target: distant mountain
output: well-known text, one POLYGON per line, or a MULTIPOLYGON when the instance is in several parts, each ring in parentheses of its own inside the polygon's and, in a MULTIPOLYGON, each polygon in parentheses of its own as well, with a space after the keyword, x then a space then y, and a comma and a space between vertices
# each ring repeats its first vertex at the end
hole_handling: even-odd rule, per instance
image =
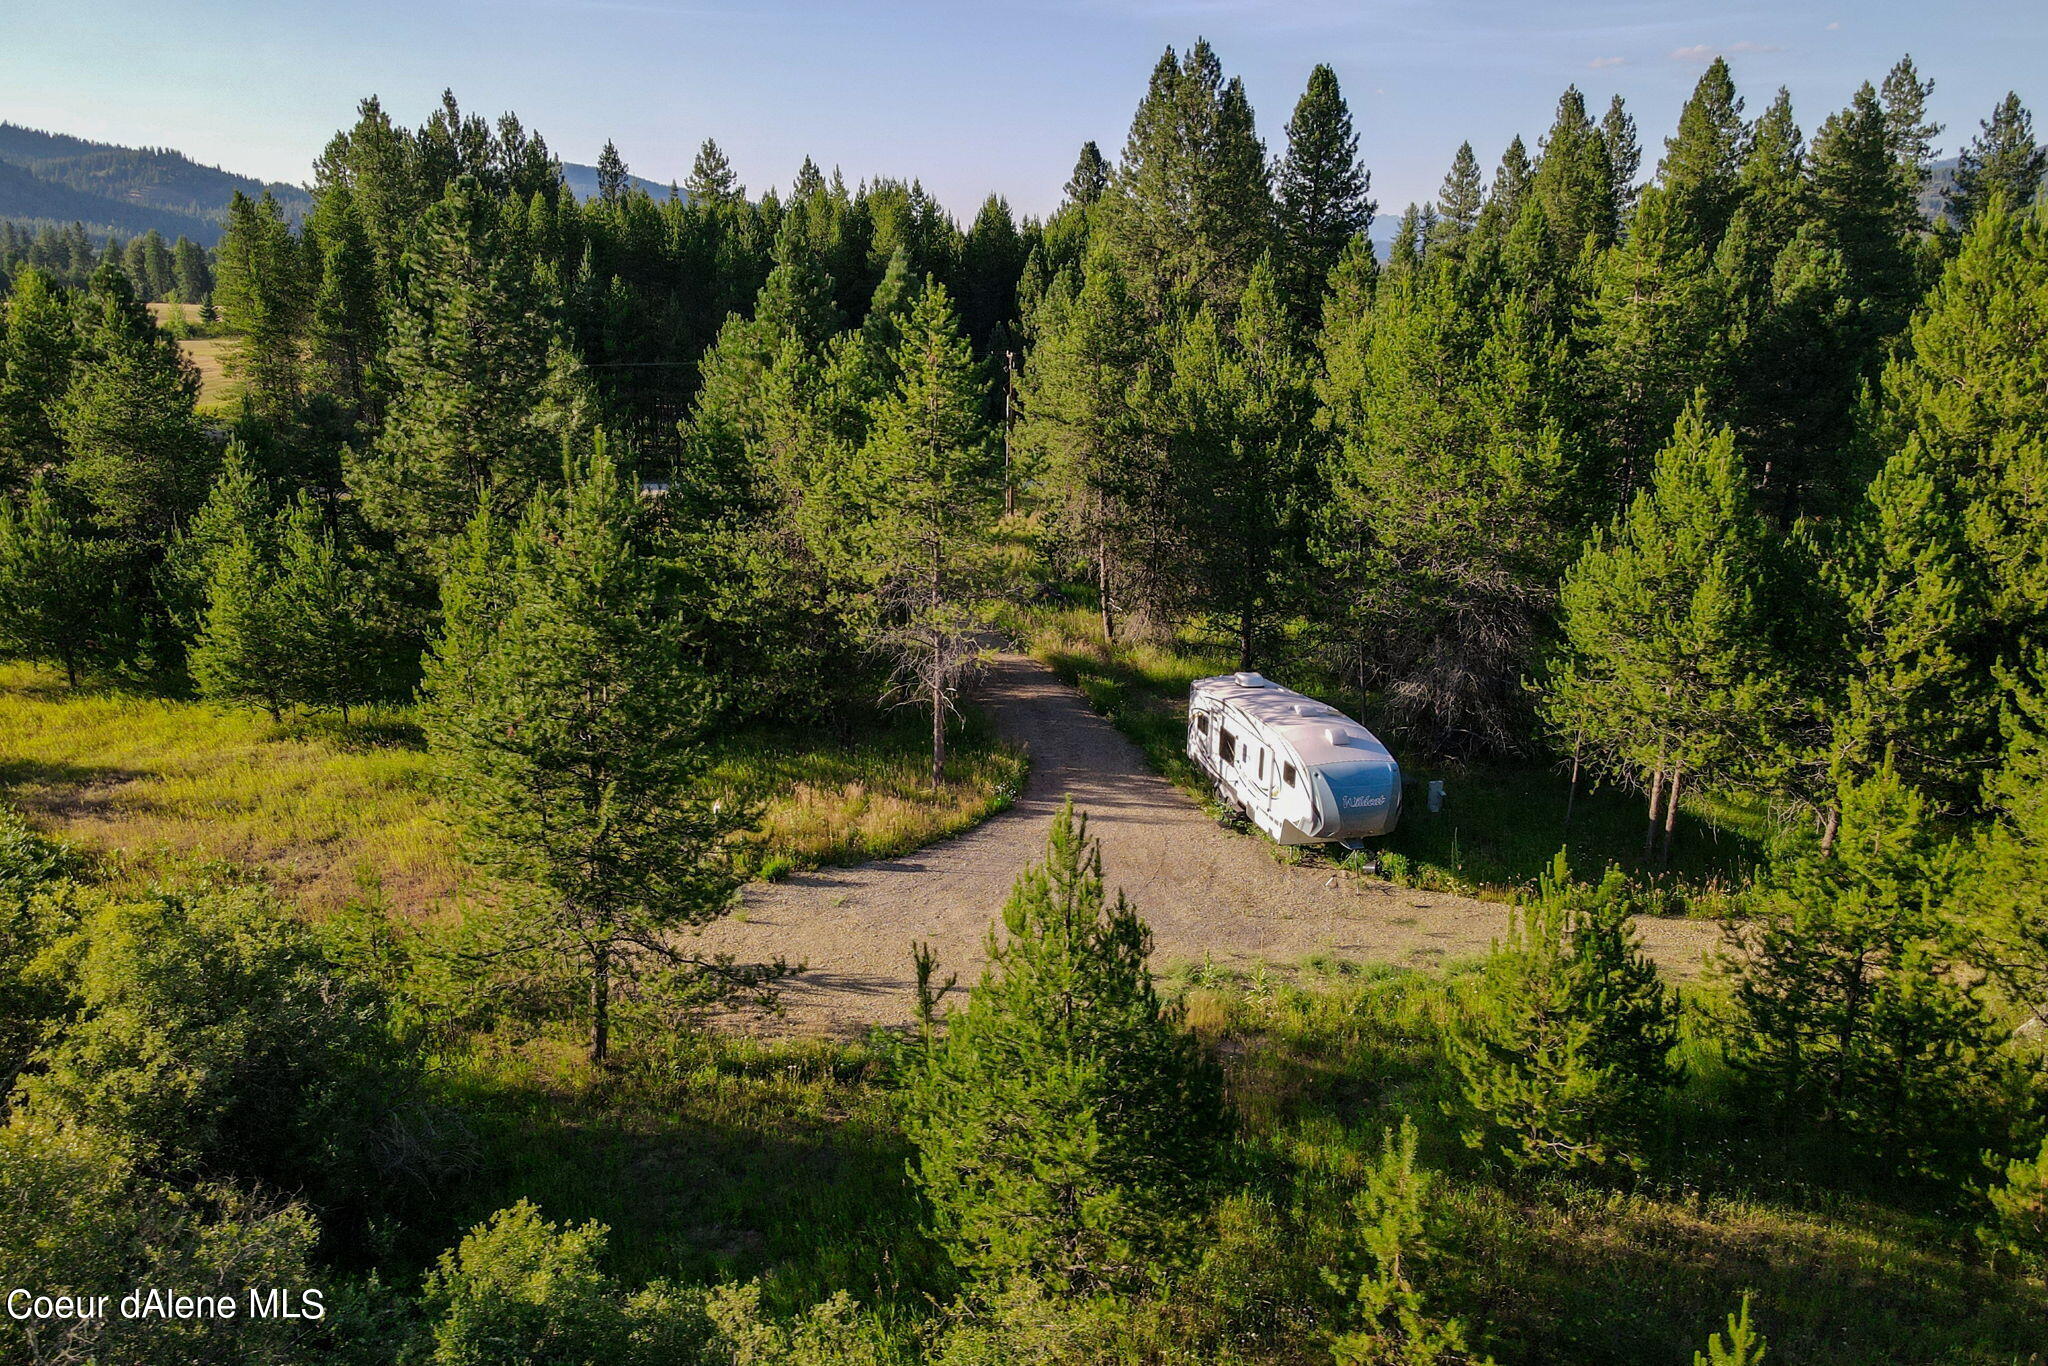
POLYGON ((210 245, 218 238, 224 213, 236 190, 255 197, 269 190, 293 217, 310 209, 310 197, 298 186, 265 182, 203 165, 171 149, 124 147, 0 122, 0 219, 81 222, 94 231, 131 235, 154 228, 168 237, 183 235, 210 245))
MULTIPOLYGON (((598 174, 595 167, 565 162, 562 167, 565 184, 578 201, 586 201, 596 197, 598 190, 598 174)), ((670 186, 629 174, 628 179, 632 188, 644 191, 658 200, 668 198, 670 186)), ((688 192, 678 191, 682 198, 688 200, 688 192)))

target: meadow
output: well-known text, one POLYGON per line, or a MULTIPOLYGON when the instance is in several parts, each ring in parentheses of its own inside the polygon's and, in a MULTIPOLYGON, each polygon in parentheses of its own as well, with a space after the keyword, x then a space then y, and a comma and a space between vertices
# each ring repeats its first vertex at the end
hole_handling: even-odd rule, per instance
MULTIPOLYGON (((378 900, 406 914, 428 913, 479 886, 409 708, 359 710, 347 724, 329 714, 301 714, 274 725, 260 711, 222 707, 113 684, 70 690, 53 671, 18 664, 0 666, 0 794, 45 828, 103 856, 116 882, 133 887, 209 865, 255 875, 317 914, 374 891, 378 900)), ((939 794, 927 786, 924 723, 903 711, 869 715, 844 741, 809 729, 758 727, 717 737, 707 755, 714 783, 761 811, 758 830, 743 838, 745 866, 759 875, 898 854, 961 830, 1010 804, 1023 779, 1026 759, 971 716, 964 725, 939 794)))

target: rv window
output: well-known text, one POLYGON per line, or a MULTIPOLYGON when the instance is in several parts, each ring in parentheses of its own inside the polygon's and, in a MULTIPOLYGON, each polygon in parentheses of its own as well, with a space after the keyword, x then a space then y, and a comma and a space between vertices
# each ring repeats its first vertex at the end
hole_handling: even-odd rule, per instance
POLYGON ((1209 729, 1209 720, 1206 714, 1197 714, 1196 719, 1196 728, 1199 733, 1206 734, 1209 729))
POLYGON ((1257 774, 1260 781, 1264 781, 1266 774, 1266 753, 1262 748, 1258 753, 1258 757, 1257 774))
POLYGON ((1281 774, 1283 784, 1291 786, 1296 783, 1296 771, 1294 765, 1290 763, 1282 766, 1281 774))
POLYGON ((1220 758, 1226 762, 1233 762, 1235 758, 1235 738, 1227 729, 1219 732, 1218 751, 1220 758))

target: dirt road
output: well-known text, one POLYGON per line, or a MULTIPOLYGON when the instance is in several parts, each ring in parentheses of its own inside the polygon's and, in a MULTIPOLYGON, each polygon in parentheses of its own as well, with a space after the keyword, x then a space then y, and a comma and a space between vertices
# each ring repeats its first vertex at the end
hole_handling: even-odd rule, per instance
MULTIPOLYGON (((912 1013, 911 941, 931 942, 945 972, 970 985, 980 970, 984 937, 1020 868, 1043 856, 1047 828, 1062 799, 1071 795, 1102 845, 1105 880, 1123 889, 1154 930, 1154 969, 1210 958, 1218 966, 1293 965, 1309 954, 1420 965, 1483 951, 1505 928, 1508 913, 1499 905, 1279 864, 1261 838, 1224 829, 1149 768, 1139 751, 1038 662, 1008 653, 996 659, 979 694, 1002 734, 1027 746, 1032 763, 1026 789, 1013 809, 956 838, 902 858, 804 874, 747 889, 742 919, 728 918, 704 930, 697 946, 755 962, 779 955, 808 968, 785 989, 786 1017, 767 1023, 776 1034, 834 1034, 908 1021, 912 1013)), ((1647 947, 1668 972, 1690 976, 1718 938, 1712 924, 1658 919, 1639 925, 1647 947)))

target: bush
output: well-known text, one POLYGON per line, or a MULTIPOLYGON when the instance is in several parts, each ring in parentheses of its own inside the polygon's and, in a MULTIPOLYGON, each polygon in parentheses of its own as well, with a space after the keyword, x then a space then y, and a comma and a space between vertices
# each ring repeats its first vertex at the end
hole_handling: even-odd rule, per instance
POLYGON ((76 889, 65 880, 78 871, 80 861, 64 847, 41 837, 14 810, 0 805, 0 1108, 14 1079, 49 1027, 63 1012, 68 998, 62 979, 43 962, 44 951, 76 926, 76 889))
POLYGON ((131 1288, 159 1287, 187 1295, 228 1295, 238 1302, 235 1320, 124 1318, 114 1303, 98 1318, 40 1324, 0 1316, 0 1360, 48 1362, 98 1361, 133 1366, 184 1366, 192 1362, 294 1365, 309 1359, 309 1349, 341 1340, 347 1325, 246 1317, 246 1287, 298 1291, 330 1283, 314 1271, 317 1225, 303 1206, 250 1196, 229 1186, 209 1185, 183 1192, 138 1173, 123 1144, 82 1129, 60 1129, 19 1119, 0 1129, 0 1287, 32 1287, 38 1294, 121 1295, 131 1288))
POLYGON ((318 1203, 346 1204, 377 1185, 370 1167, 375 1140, 412 1073, 413 1061, 388 1028, 388 1003, 380 991, 340 975, 311 931, 257 891, 211 890, 99 907, 63 951, 75 966, 76 1020, 58 1041, 39 1052, 19 1094, 24 1110, 58 1124, 91 1128, 123 1143, 145 1171, 156 1175, 255 1182, 310 1195, 318 1203))
POLYGON ((1003 912, 1009 940, 989 939, 987 969, 963 1011, 949 1012, 944 1036, 931 1045, 910 1083, 907 1130, 919 1151, 915 1170, 955 1264, 996 1285, 1021 1277, 1077 1297, 1148 1282, 1196 1210, 1218 1160, 1223 1124, 1220 1075, 1183 1024, 1180 1010, 1159 1000, 1146 967, 1151 935, 1122 897, 1105 909, 1099 850, 1069 805, 1054 820, 1046 862, 1020 876, 1003 912))
POLYGON ((1596 887, 1573 886, 1560 853, 1533 903, 1522 909, 1506 943, 1495 947, 1449 1041, 1466 1109, 1473 1120, 1463 1134, 1472 1148, 1491 1148, 1516 1166, 1572 1169, 1608 1164, 1634 1168, 1641 1127, 1660 1093, 1679 1079, 1669 1059, 1678 1041, 1678 1008, 1636 940, 1631 924, 1633 905, 1625 878, 1612 868, 1596 887))
POLYGON ((575 1228, 547 1222, 532 1203, 522 1200, 473 1229, 453 1252, 445 1253, 428 1275, 422 1301, 433 1320, 431 1362, 436 1366, 578 1366, 615 1361, 626 1347, 627 1323, 615 1286, 599 1267, 609 1230, 594 1221, 575 1228))

